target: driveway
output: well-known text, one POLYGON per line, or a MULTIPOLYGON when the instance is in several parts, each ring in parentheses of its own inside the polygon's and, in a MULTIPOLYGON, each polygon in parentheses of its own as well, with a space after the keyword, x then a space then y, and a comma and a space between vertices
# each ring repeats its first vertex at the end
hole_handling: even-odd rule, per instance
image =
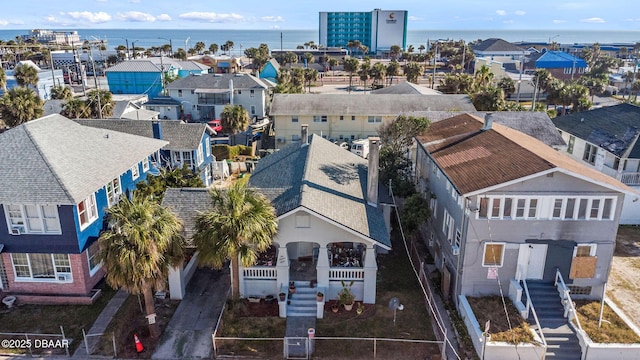
POLYGON ((196 270, 186 289, 186 294, 176 310, 165 331, 152 359, 201 359, 211 358, 213 353, 212 334, 219 316, 226 302, 228 290, 230 285, 229 269, 218 271, 203 268, 196 270))

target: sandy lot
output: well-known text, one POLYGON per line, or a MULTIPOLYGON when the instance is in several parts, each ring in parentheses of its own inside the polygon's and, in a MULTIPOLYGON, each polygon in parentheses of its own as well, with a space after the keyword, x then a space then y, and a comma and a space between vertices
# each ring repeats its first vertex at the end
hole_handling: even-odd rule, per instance
POLYGON ((607 288, 607 296, 613 300, 636 325, 640 327, 640 227, 630 226, 621 226, 618 233, 615 254, 607 288))

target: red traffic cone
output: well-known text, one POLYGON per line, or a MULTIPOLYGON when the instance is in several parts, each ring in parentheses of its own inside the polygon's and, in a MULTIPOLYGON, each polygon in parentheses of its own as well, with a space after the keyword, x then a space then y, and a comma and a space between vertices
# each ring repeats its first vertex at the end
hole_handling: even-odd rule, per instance
POLYGON ((134 333, 134 338, 136 349, 137 352, 140 353, 144 351, 144 347, 142 343, 140 341, 137 335, 137 334, 134 333))

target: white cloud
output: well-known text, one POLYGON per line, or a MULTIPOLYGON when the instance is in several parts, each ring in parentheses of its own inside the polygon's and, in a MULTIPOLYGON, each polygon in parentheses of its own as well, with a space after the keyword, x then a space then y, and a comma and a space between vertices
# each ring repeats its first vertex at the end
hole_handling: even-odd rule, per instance
POLYGON ((280 26, 276 25, 275 25, 271 28, 274 30, 279 30, 280 28, 280 26))
POLYGON ((500 16, 506 16, 507 14, 508 13, 504 10, 496 10, 496 14, 500 16))
POLYGON ((526 15, 526 12, 521 10, 518 10, 514 12, 515 15, 522 16, 526 15))
POLYGON ((601 18, 597 17, 591 17, 593 18, 589 18, 580 20, 581 22, 592 23, 605 23, 605 20, 601 18))
POLYGON ((414 16, 410 16, 409 15, 408 20, 413 21, 421 21, 425 19, 418 17, 414 16))
POLYGON ((640 18, 635 18, 637 19, 631 18, 627 18, 629 19, 625 19, 624 21, 631 22, 639 22, 640 20, 640 18))
POLYGON ((167 14, 161 14, 156 17, 156 19, 159 21, 170 21, 173 19, 167 14))
POLYGON ((94 0, 97 2, 108 2, 108 0, 94 0))
POLYGON ((262 19, 260 20, 267 22, 284 22, 284 18, 281 16, 264 16, 260 18, 262 19))
POLYGON ((118 17, 122 20, 136 22, 153 22, 157 19, 154 16, 146 13, 135 11, 130 11, 122 13, 118 13, 118 17))
POLYGON ((188 13, 180 14, 179 18, 187 20, 218 23, 231 22, 240 22, 246 20, 243 16, 234 13, 228 14, 221 14, 213 12, 190 12, 188 13))
POLYGON ((75 11, 73 12, 67 12, 62 14, 70 17, 75 20, 82 20, 87 21, 93 23, 103 23, 111 20, 111 16, 105 12, 98 12, 94 13, 87 11, 83 11, 79 12, 75 11))
POLYGON ((130 3, 140 3, 140 0, 129 0, 130 3))
POLYGON ((9 25, 9 22, 5 20, 0 20, 0 26, 4 26, 9 25))
POLYGON ((502 22, 505 24, 512 24, 515 22, 512 20, 506 20, 502 22))
POLYGON ((552 23, 556 24, 560 24, 568 22, 565 20, 557 19, 553 19, 555 20, 552 20, 552 23))

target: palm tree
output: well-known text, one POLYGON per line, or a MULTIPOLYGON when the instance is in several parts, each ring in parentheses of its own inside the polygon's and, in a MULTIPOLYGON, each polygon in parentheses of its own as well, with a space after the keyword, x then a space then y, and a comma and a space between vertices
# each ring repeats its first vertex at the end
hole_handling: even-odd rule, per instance
POLYGON ((399 75, 400 67, 399 63, 395 60, 393 60, 387 65, 386 72, 387 77, 388 75, 389 81, 389 85, 391 85, 393 80, 393 77, 399 75))
POLYGON ((424 73, 424 69, 422 65, 416 62, 409 62, 405 67, 404 72, 406 76, 408 82, 410 82, 416 84, 418 83, 418 78, 424 73))
POLYGON ((219 48, 218 44, 212 43, 211 45, 210 43, 209 50, 210 52, 215 55, 217 52, 219 48))
POLYGON ((308 67, 308 64, 313 64, 315 58, 313 54, 308 52, 305 52, 303 55, 303 59, 304 59, 308 67))
POLYGON ((396 60, 397 57, 402 51, 401 47, 398 45, 393 45, 390 47, 390 51, 389 53, 392 59, 392 60, 396 60))
POLYGON ((199 41, 194 45, 194 49, 198 52, 196 53, 201 54, 203 50, 204 50, 206 46, 204 42, 200 41, 199 41))
MULTIPOLYGON (((184 258, 185 241, 181 234, 183 226, 179 218, 169 210, 149 198, 135 193, 131 201, 126 196, 117 204, 107 210, 107 217, 112 228, 101 233, 98 240, 100 248, 98 259, 103 262, 106 272, 106 281, 111 287, 124 289, 131 294, 143 294, 146 313, 148 317, 155 313, 155 307, 153 289, 162 289, 167 278, 170 267, 181 266, 184 258)), ((160 335, 158 323, 149 321, 150 336, 157 339, 160 335)))
POLYGON ((373 81, 374 87, 380 85, 384 80, 386 72, 386 68, 383 63, 377 62, 372 67, 370 71, 370 76, 372 77, 373 81))
POLYGON ((4 93, 5 91, 6 93, 6 80, 7 80, 5 71, 4 70, 1 66, 0 68, 0 87, 4 93))
POLYGON ((493 79, 494 75, 491 71, 489 67, 483 65, 480 69, 476 71, 475 78, 475 86, 478 90, 482 88, 486 87, 490 85, 493 79))
POLYGON ((498 82, 497 86, 502 89, 505 94, 507 97, 511 94, 512 94, 516 91, 515 82, 514 80, 507 76, 501 78, 498 82))
POLYGON ((220 269, 226 260, 230 260, 232 271, 232 295, 236 297, 239 293, 239 261, 246 267, 255 264, 258 254, 270 246, 277 231, 278 224, 274 208, 263 195, 247 187, 244 183, 237 182, 226 190, 214 189, 210 192, 212 203, 211 210, 198 216, 195 225, 196 232, 192 239, 199 252, 199 264, 220 269))
POLYGON ((370 75, 369 73, 371 68, 371 64, 370 59, 367 58, 367 59, 360 64, 360 68, 358 72, 359 78, 363 82, 363 86, 366 90, 367 85, 367 81, 369 80, 370 75))
POLYGON ((237 134, 240 130, 241 131, 245 130, 249 123, 249 116, 247 111, 242 106, 238 105, 226 105, 220 115, 222 128, 233 134, 237 134))
POLYGON ((311 82, 315 82, 317 80, 318 76, 318 71, 315 69, 306 68, 305 70, 304 68, 304 78, 307 84, 309 94, 311 91, 311 82))
POLYGON ((230 53, 234 46, 234 42, 228 39, 224 45, 226 50, 224 51, 228 51, 230 53))
POLYGON ((346 47, 350 49, 349 56, 353 56, 357 48, 359 50, 362 45, 360 41, 358 40, 349 40, 346 47))
POLYGON ((333 74, 335 77, 335 72, 334 67, 338 65, 338 61, 337 59, 333 57, 329 57, 328 61, 327 61, 329 66, 332 71, 333 69, 333 74))
POLYGON ((504 93, 502 89, 494 86, 485 86, 471 96, 474 107, 479 111, 497 111, 502 110, 505 104, 504 99, 504 93))
POLYGON ((87 104, 91 110, 91 118, 108 118, 112 115, 115 103, 112 99, 112 93, 106 90, 95 89, 87 92, 87 104))
POLYGON ((353 74, 357 72, 359 67, 359 63, 358 59, 354 58, 348 58, 344 60, 343 65, 344 70, 348 72, 349 74, 349 85, 348 92, 351 92, 353 74))
POLYGON ((420 54, 422 54, 422 50, 423 52, 426 48, 424 44, 421 44, 418 48, 420 54))
POLYGON ((38 72, 36 68, 32 66, 28 65, 21 65, 16 67, 14 71, 14 75, 16 79, 17 84, 22 87, 28 86, 30 85, 36 88, 39 80, 38 76, 38 72))
POLYGON ((91 109, 83 100, 79 99, 69 99, 63 106, 61 114, 69 118, 86 118, 90 117, 91 113, 91 109))
POLYGON ((14 127, 31 120, 41 117, 43 113, 43 102, 37 94, 32 89, 21 87, 15 87, 5 93, 0 99, 0 114, 5 124, 9 127, 14 127))
POLYGON ((68 100, 72 98, 73 98, 73 91, 70 86, 68 86, 56 85, 51 88, 51 98, 55 100, 68 100))

